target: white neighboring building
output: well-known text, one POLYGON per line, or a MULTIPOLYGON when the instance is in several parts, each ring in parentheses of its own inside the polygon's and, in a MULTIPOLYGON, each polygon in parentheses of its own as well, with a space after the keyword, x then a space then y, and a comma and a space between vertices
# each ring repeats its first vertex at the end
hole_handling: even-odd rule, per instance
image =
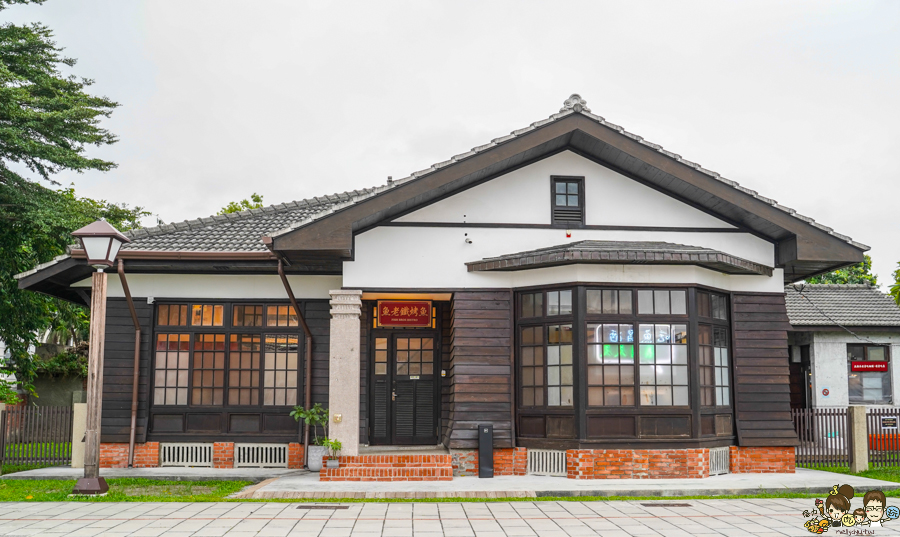
POLYGON ((793 329, 789 334, 791 361, 791 408, 816 407, 845 407, 851 404, 863 404, 871 406, 898 406, 900 399, 900 369, 892 363, 894 358, 900 355, 900 310, 891 297, 868 285, 799 285, 785 288, 787 312, 793 329))

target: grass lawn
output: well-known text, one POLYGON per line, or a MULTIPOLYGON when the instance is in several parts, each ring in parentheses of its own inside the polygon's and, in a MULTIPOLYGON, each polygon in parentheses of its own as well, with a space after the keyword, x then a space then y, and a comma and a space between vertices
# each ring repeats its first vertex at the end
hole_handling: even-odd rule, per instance
MULTIPOLYGON (((604 501, 627 500, 671 500, 677 498, 653 496, 630 497, 620 496, 600 497, 594 496, 522 498, 483 498, 365 499, 336 498, 332 499, 270 499, 248 500, 226 498, 253 483, 246 481, 202 481, 198 482, 166 481, 138 478, 111 478, 107 480, 110 487, 109 493, 102 497, 69 497, 76 480, 0 480, 0 502, 13 501, 91 501, 114 502, 271 502, 344 503, 372 502, 379 503, 401 502, 436 503, 465 503, 540 501, 604 501)), ((804 493, 761 493, 751 495, 721 496, 690 496, 676 497, 680 500, 703 499, 780 498, 811 498, 823 495, 804 493)), ((900 490, 895 495, 888 491, 887 496, 900 496, 900 490)))
MULTIPOLYGON (((851 473, 847 467, 812 467, 809 469, 832 472, 840 474, 851 475, 868 478, 894 482, 900 482, 900 467, 876 467, 870 464, 869 469, 865 471, 857 473, 851 473)), ((885 491, 886 496, 900 497, 900 491, 885 491)))
POLYGON ((200 482, 166 481, 136 478, 111 478, 106 481, 110 487, 109 493, 102 497, 68 497, 77 481, 73 480, 0 480, 0 502, 7 501, 72 501, 139 502, 150 501, 154 502, 167 501, 204 502, 223 501, 227 495, 234 493, 253 483, 246 481, 206 481, 200 482))

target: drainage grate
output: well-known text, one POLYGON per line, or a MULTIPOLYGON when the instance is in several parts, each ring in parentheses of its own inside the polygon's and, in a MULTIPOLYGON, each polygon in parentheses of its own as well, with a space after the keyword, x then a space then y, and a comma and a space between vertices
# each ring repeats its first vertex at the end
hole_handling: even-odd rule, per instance
POLYGON ((327 505, 302 505, 297 507, 297 509, 315 510, 324 509, 348 509, 350 506, 340 505, 331 506, 327 505))
POLYGON ((288 444, 237 443, 234 443, 234 467, 284 468, 288 468, 288 444))
POLYGON ((692 507, 691 504, 683 503, 642 503, 641 505, 645 507, 662 507, 666 508, 681 507, 692 507))
POLYGON ((160 443, 159 449, 160 455, 160 466, 201 467, 213 467, 213 444, 201 443, 160 443))
POLYGON ((558 450, 527 449, 527 474, 532 475, 561 476, 566 476, 566 452, 558 450))
POLYGON ((709 448, 709 476, 718 475, 730 473, 730 447, 725 447, 709 448))

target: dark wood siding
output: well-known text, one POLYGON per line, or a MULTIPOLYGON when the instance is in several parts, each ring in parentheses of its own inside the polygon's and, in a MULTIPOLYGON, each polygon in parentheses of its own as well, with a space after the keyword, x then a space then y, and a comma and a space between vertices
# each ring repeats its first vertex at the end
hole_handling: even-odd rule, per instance
MULTIPOLYGON (((130 432, 134 350, 134 327, 125 298, 109 298, 107 304, 106 332, 103 375, 103 392, 101 430, 101 442, 128 442, 130 432)), ((149 370, 152 305, 148 304, 146 298, 134 298, 135 307, 142 329, 140 367, 142 372, 149 370)), ((150 395, 147 374, 142 374, 139 381, 139 402, 136 429, 136 442, 144 442, 146 438, 150 395)))
POLYGON ((452 385, 451 382, 452 378, 450 374, 451 362, 451 313, 450 303, 442 302, 440 311, 441 315, 441 370, 447 372, 447 376, 441 378, 441 392, 440 396, 441 406, 440 420, 441 430, 440 439, 443 444, 449 446, 450 438, 450 401, 452 385))
POLYGON ((735 414, 739 446, 793 446, 799 444, 791 419, 790 402, 789 363, 787 331, 791 329, 787 316, 784 294, 752 294, 736 293, 732 295, 733 369, 735 393, 735 414))
MULTIPOLYGON (((312 371, 312 402, 321 404, 327 408, 328 404, 329 382, 329 351, 330 341, 329 337, 330 331, 330 306, 327 300, 304 302, 302 306, 305 310, 307 323, 313 336, 312 371)), ((301 402, 305 400, 301 398, 301 402)))
POLYGON ((361 328, 360 341, 360 398, 359 421, 360 435, 359 442, 364 445, 369 443, 368 429, 369 425, 368 416, 368 403, 369 399, 368 384, 368 362, 369 364, 368 347, 369 335, 372 324, 372 311, 371 306, 364 302, 361 309, 360 324, 361 328))
POLYGON ((450 387, 447 445, 451 448, 473 448, 477 446, 477 425, 491 422, 494 427, 494 447, 511 447, 511 407, 513 403, 510 399, 511 366, 510 362, 511 350, 510 318, 512 293, 504 291, 484 292, 455 292, 451 306, 450 333, 450 368, 448 372, 450 387))

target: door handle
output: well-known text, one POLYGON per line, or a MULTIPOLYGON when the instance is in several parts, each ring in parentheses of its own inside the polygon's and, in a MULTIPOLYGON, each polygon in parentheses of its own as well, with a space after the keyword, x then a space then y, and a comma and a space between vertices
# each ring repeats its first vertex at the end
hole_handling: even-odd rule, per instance
POLYGON ((392 401, 395 401, 396 400, 396 396, 397 396, 395 391, 392 391, 392 401))

